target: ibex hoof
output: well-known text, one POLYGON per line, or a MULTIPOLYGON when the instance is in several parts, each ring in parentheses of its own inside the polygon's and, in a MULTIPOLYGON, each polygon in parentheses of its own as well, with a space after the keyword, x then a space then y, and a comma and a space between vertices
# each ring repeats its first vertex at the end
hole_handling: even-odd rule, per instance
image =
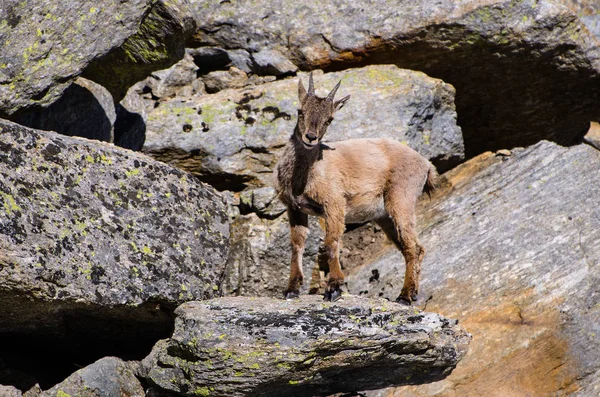
POLYGON ((339 289, 335 289, 337 290, 329 291, 325 291, 324 296, 324 301, 327 301, 334 302, 340 299, 342 295, 342 291, 339 289))
MULTIPOLYGON (((403 304, 401 305, 411 306, 412 304, 412 300, 400 295, 396 300, 396 303, 403 304)), ((415 298, 414 300, 416 300, 415 298)))
POLYGON ((286 300, 298 299, 299 297, 299 292, 297 291, 286 291, 286 292, 284 296, 286 300))

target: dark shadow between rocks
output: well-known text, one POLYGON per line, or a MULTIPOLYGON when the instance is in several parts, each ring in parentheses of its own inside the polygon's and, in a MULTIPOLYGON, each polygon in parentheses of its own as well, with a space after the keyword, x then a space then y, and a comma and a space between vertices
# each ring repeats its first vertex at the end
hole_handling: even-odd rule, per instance
MULTIPOLYGON (((456 88, 456 109, 458 117, 457 123, 463 131, 466 160, 483 152, 532 145, 541 140, 550 140, 564 146, 570 146, 580 142, 587 129, 589 122, 600 118, 600 108, 581 105, 581 97, 587 97, 589 102, 595 101, 600 104, 600 75, 592 68, 570 68, 557 65, 557 59, 564 59, 565 64, 581 54, 572 43, 549 47, 533 42, 520 41, 495 43, 493 38, 469 30, 462 25, 442 24, 432 28, 411 32, 410 36, 396 38, 379 46, 358 51, 354 64, 345 60, 335 61, 322 68, 327 72, 336 71, 373 64, 394 64, 402 68, 422 71, 432 77, 442 79, 456 88)), ((435 164, 443 170, 454 164, 435 164)))
POLYGON ((141 115, 130 111, 120 104, 117 104, 116 109, 116 119, 114 127, 114 144, 118 146, 136 151, 140 151, 144 144, 146 136, 146 125, 141 115))
POLYGON ((112 141, 113 135, 112 122, 106 114, 106 110, 90 90, 78 84, 74 83, 67 88, 61 98, 47 108, 33 108, 12 120, 24 126, 47 131, 54 131, 67 136, 76 136, 108 142, 112 141))
POLYGON ((147 355, 158 340, 170 337, 173 331, 174 318, 172 312, 174 308, 155 303, 147 303, 139 307, 91 308, 83 304, 68 302, 33 302, 24 298, 3 296, 0 300, 13 300, 13 309, 5 311, 0 316, 0 384, 15 386, 23 391, 27 390, 37 382, 44 390, 62 381, 74 372, 106 356, 115 356, 125 360, 141 360, 147 355))

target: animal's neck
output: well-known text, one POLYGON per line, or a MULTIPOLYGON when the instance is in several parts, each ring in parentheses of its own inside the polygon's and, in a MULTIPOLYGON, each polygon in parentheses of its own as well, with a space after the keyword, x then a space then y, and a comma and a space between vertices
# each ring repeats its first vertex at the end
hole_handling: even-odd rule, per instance
POLYGON ((319 160, 321 150, 320 146, 312 149, 307 149, 301 141, 294 133, 290 139, 289 146, 290 164, 289 164, 291 192, 293 196, 299 196, 303 194, 306 188, 310 172, 314 164, 319 160))

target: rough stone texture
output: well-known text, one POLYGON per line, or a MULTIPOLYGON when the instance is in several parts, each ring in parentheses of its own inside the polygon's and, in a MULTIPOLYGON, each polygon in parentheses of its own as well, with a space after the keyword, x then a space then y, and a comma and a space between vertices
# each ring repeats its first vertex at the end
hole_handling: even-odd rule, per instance
POLYGON ((58 132, 64 135, 77 136, 109 142, 114 142, 114 126, 116 118, 115 106, 111 95, 104 87, 82 77, 76 79, 70 87, 65 90, 61 98, 46 108, 41 108, 36 111, 14 118, 17 123, 33 128, 58 132))
POLYGON ((5 397, 20 397, 22 396, 22 392, 16 388, 12 386, 8 386, 0 385, 0 396, 5 397))
MULTIPOLYGON (((480 396, 484 395, 527 396, 567 395, 579 389, 590 390, 598 386, 597 374, 600 369, 600 282, 600 214, 598 210, 600 151, 584 144, 566 148, 545 141, 526 149, 514 149, 510 156, 485 153, 447 173, 444 184, 431 201, 424 198, 418 223, 421 227, 420 239, 427 251, 423 264, 419 306, 456 319, 474 336, 470 351, 456 371, 445 380, 427 385, 388 391, 380 396, 480 396)), ((401 288, 404 269, 402 256, 391 246, 384 246, 346 276, 350 293, 396 298, 401 288), (371 278, 374 270, 380 275, 377 279, 371 278)))
POLYGON ((80 0, 75 8, 74 3, 62 2, 50 2, 43 0, 33 0, 24 2, 15 0, 4 0, 0 9, 0 46, 2 50, 0 57, 0 117, 4 118, 34 105, 45 107, 54 102, 91 61, 120 46, 129 37, 136 32, 144 15, 149 9, 152 2, 148 0, 134 0, 125 2, 80 0))
POLYGON ((120 102, 124 97, 129 87, 148 76, 153 71, 167 68, 185 56, 185 40, 196 28, 194 11, 190 8, 190 4, 188 0, 153 1, 140 24, 137 31, 132 35, 120 46, 112 48, 110 52, 100 58, 95 59, 83 72, 83 76, 95 81, 107 88, 114 97, 115 102, 120 102))
MULTIPOLYGON (((256 187, 272 185, 272 170, 295 126, 297 109, 297 79, 288 79, 237 91, 227 90, 211 95, 168 101, 149 113, 144 151, 156 158, 190 172, 220 189, 241 190, 249 186, 256 187)), ((449 85, 418 72, 408 71, 389 65, 348 70, 343 72, 323 74, 315 73, 315 83, 318 95, 326 95, 341 78, 342 84, 337 96, 352 95, 346 106, 336 113, 336 120, 331 124, 326 139, 332 141, 361 137, 390 137, 407 143, 443 170, 463 159, 463 143, 460 129, 456 124, 453 88, 449 85)), ((300 77, 307 81, 307 76, 303 73, 300 77)))
POLYGON ((279 51, 265 49, 251 55, 254 62, 254 69, 258 74, 267 75, 282 75, 295 73, 298 69, 296 65, 295 65, 282 55, 279 51))
POLYGON ((229 88, 239 88, 243 87, 247 84, 248 80, 247 74, 243 71, 235 67, 231 67, 228 71, 214 71, 209 73, 202 78, 208 93, 214 93, 229 88))
POLYGON ((42 397, 65 397, 69 396, 86 397, 119 397, 123 396, 132 397, 144 397, 145 393, 143 388, 130 367, 127 363, 115 357, 107 357, 101 359, 90 365, 76 372, 63 381, 40 395, 42 397))
POLYGON ((596 0, 561 0, 561 2, 570 7, 579 17, 586 26, 596 37, 600 39, 600 3, 596 0))
POLYGON ((169 316, 162 311, 186 300, 212 298, 218 291, 228 251, 229 224, 224 198, 210 187, 198 182, 190 175, 137 153, 116 148, 111 145, 26 128, 10 122, 0 121, 0 209, 0 304, 0 332, 39 332, 47 336, 68 334, 78 327, 98 328, 97 319, 116 317, 114 321, 104 321, 101 329, 104 336, 136 321, 147 323, 148 333, 153 330, 152 323, 169 324, 169 316))
POLYGON ((36 384, 28 390, 23 393, 23 397, 37 397, 41 395, 42 391, 41 386, 40 388, 39 384, 36 384))
POLYGON ((421 70, 454 86, 459 94, 456 101, 460 125, 464 133, 467 156, 471 157, 484 151, 532 144, 542 139, 554 140, 560 143, 572 143, 582 137, 590 120, 600 118, 600 50, 595 39, 568 7, 547 0, 444 0, 440 1, 424 0, 411 1, 399 0, 352 2, 333 0, 289 3, 284 1, 260 0, 251 2, 211 2, 207 0, 194 0, 193 5, 201 16, 194 39, 196 43, 257 52, 266 48, 277 50, 303 70, 319 68, 337 70, 367 63, 393 63, 403 68, 421 70))
POLYGON ((584 137, 584 141, 589 144, 600 150, 600 124, 595 122, 591 123, 590 128, 587 133, 584 137))
POLYGON ((265 298, 222 298, 204 302, 188 302, 178 307, 175 329, 172 338, 156 345, 155 350, 142 364, 150 381, 161 388, 188 396, 200 395, 221 396, 311 396, 376 388, 390 384, 415 384, 443 378, 451 371, 466 353, 470 335, 452 321, 435 314, 422 312, 382 300, 367 300, 347 295, 335 303, 323 303, 321 297, 306 296, 294 301, 276 300, 265 298))
POLYGON ((159 98, 164 98, 174 96, 186 86, 192 84, 197 77, 198 66, 195 64, 193 56, 187 52, 183 59, 167 69, 154 72, 151 75, 147 80, 147 85, 152 91, 153 95, 159 98))
POLYGON ((286 207, 278 198, 277 191, 272 187, 265 187, 261 188, 246 190, 240 193, 240 207, 243 213, 248 213, 253 212, 264 218, 273 219, 281 215, 286 211, 286 207))
MULTIPOLYGON (((255 214, 249 214, 236 217, 231 223, 231 248, 224 275, 222 286, 223 293, 227 295, 265 296, 282 298, 289 276, 291 257, 290 230, 286 214, 274 220, 262 219, 255 214)), ((316 218, 311 218, 309 225, 309 232, 303 257, 303 271, 305 277, 301 292, 308 293, 310 285, 312 271, 316 264, 320 246, 322 242, 323 232, 316 218)))

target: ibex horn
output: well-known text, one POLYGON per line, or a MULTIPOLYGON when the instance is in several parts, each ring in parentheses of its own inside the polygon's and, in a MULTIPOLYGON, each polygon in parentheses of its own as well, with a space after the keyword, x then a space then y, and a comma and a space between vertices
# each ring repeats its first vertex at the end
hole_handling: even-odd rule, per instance
POLYGON ((312 71, 309 75, 309 83, 308 94, 313 96, 315 95, 313 79, 313 75, 312 71))
POLYGON ((340 80, 328 95, 326 99, 326 100, 330 101, 334 101, 333 100, 338 89, 341 83, 341 80, 340 80))

